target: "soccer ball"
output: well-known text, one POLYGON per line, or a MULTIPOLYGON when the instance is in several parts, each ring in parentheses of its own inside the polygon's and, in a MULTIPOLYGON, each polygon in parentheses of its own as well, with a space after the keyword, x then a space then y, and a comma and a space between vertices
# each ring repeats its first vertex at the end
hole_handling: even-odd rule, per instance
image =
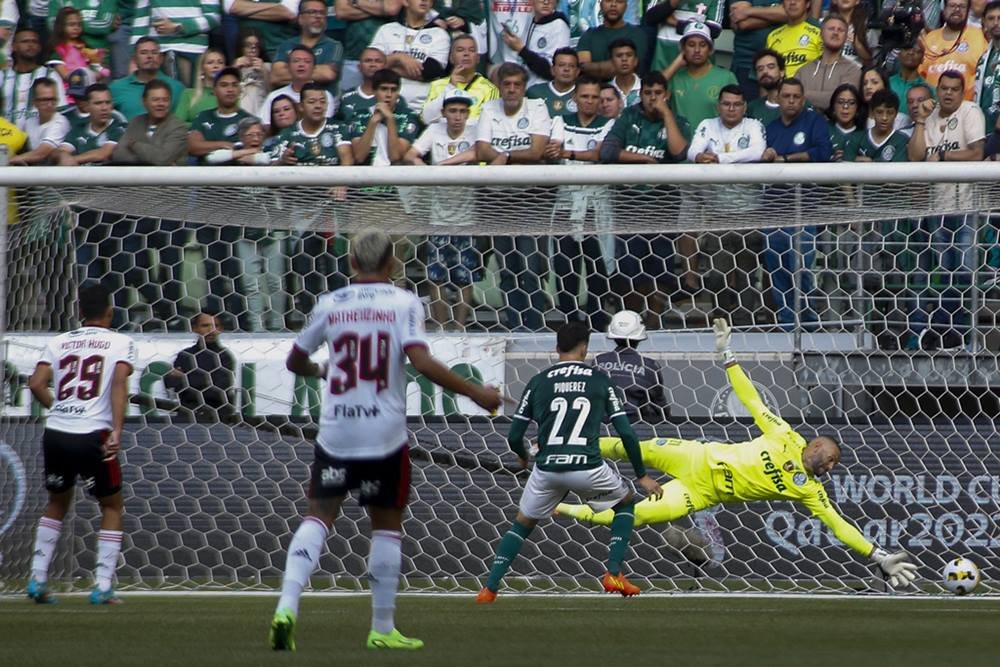
POLYGON ((959 557, 947 562, 943 571, 944 586, 952 593, 959 595, 965 595, 974 591, 980 580, 980 570, 974 562, 966 558, 959 557))

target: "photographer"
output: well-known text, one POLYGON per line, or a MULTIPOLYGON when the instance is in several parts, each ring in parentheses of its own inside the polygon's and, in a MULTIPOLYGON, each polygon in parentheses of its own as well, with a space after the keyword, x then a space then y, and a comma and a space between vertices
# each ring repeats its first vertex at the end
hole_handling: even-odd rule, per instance
POLYGON ((919 43, 921 34, 925 28, 931 29, 938 26, 940 11, 940 0, 888 0, 883 4, 880 12, 873 14, 869 22, 869 44, 876 35, 878 40, 872 63, 890 72, 896 71, 900 51, 908 49, 919 43))

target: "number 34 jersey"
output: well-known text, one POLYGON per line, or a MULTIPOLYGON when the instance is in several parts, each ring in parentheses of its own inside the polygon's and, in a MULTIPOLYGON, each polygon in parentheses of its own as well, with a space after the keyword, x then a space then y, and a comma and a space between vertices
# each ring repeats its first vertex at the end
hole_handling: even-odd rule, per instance
POLYGON ((50 341, 38 362, 53 367, 54 401, 47 418, 46 428, 63 432, 83 434, 112 429, 112 413, 110 389, 117 363, 126 363, 131 369, 135 364, 135 345, 128 336, 100 327, 84 327, 61 334, 50 341))
POLYGON ((534 420, 538 425, 538 451, 535 458, 538 468, 549 471, 564 471, 590 469, 602 464, 599 442, 601 435, 601 424, 625 413, 622 403, 609 376, 602 370, 581 362, 565 361, 556 364, 536 375, 529 381, 513 418, 528 421, 534 420))
POLYGON ((331 456, 350 459, 382 458, 396 451, 409 440, 406 425, 406 349, 415 346, 428 346, 424 329, 425 310, 416 295, 387 283, 358 283, 337 290, 321 297, 294 345, 302 352, 311 354, 325 345, 329 352, 329 364, 323 392, 318 445, 331 456))

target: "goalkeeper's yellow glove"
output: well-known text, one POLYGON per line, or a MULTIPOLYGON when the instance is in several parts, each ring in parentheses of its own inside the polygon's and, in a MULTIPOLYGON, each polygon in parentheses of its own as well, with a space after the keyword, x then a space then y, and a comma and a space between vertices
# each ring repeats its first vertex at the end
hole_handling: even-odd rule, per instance
POLYGON ((901 588, 907 586, 916 580, 917 566, 909 561, 909 555, 905 552, 891 553, 881 548, 875 548, 870 556, 877 563, 889 580, 890 584, 893 588, 901 588))
POLYGON ((731 328, 727 320, 723 318, 716 318, 713 322, 713 327, 715 335, 715 344, 717 352, 721 354, 722 359, 727 366, 737 362, 730 348, 731 328))

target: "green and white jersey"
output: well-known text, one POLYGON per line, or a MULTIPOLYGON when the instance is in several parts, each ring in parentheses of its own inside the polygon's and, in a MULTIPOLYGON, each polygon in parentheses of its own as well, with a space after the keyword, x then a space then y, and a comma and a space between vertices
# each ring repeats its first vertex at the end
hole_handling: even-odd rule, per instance
MULTIPOLYGON (((126 129, 126 123, 112 116, 108 124, 100 131, 94 131, 89 122, 82 125, 72 126, 62 141, 59 148, 74 155, 78 155, 101 148, 109 143, 116 143, 120 140, 126 129)), ((95 162, 90 164, 99 164, 95 162)))
POLYGON ((708 72, 699 77, 693 77, 686 68, 680 69, 669 81, 672 107, 677 114, 684 117, 695 127, 704 120, 717 116, 717 105, 720 92, 724 86, 737 83, 735 75, 729 70, 713 65, 708 72))
POLYGON ((609 376, 603 371, 583 362, 567 361, 558 363, 536 375, 528 382, 513 419, 537 422, 539 449, 535 457, 537 468, 549 471, 565 471, 591 469, 602 465, 599 441, 602 423, 625 414, 622 403, 609 376))
POLYGON ((372 16, 358 21, 351 21, 347 23, 344 34, 344 56, 346 60, 358 61, 363 50, 367 48, 382 25, 394 20, 392 17, 376 17, 372 16))
POLYGON ((350 140, 342 125, 331 120, 327 120, 316 132, 310 134, 303 128, 301 120, 292 126, 282 130, 272 151, 272 159, 278 160, 288 147, 293 147, 294 153, 299 165, 337 166, 341 163, 337 147, 344 146, 350 146, 350 140))
POLYGON ((829 131, 834 161, 841 161, 845 159, 849 144, 858 140, 862 135, 862 131, 855 129, 845 130, 835 123, 830 123, 829 131), (841 151, 841 157, 837 158, 837 151, 841 151))
MULTIPOLYGON (((71 128, 88 124, 90 121, 90 114, 81 113, 77 106, 72 106, 61 114, 66 118, 69 123, 71 128)), ((112 111, 112 118, 115 119, 124 126, 128 123, 125 117, 120 111, 116 109, 112 111)))
MULTIPOLYGON (((336 120, 349 124, 361 118, 368 119, 376 103, 375 95, 366 95, 359 87, 344 94, 341 99, 340 106, 335 116, 336 120)), ((410 111, 409 107, 404 99, 400 96, 395 107, 395 112, 400 113, 410 111)))
MULTIPOLYGON (((700 22, 709 21, 722 25, 725 6, 724 0, 680 0, 672 14, 679 22, 692 20, 700 17, 700 22)), ((675 26, 664 24, 658 27, 651 70, 659 71, 669 66, 680 52, 680 36, 675 26)), ((649 9, 667 0, 650 0, 644 6, 643 13, 649 9)))
POLYGON ((220 1, 216 0, 136 0, 131 29, 131 43, 133 47, 140 38, 148 36, 156 38, 163 52, 171 51, 188 54, 201 54, 208 48, 208 32, 219 27, 221 23, 220 1), (166 18, 180 26, 177 32, 169 35, 161 35, 154 28, 152 24, 156 18, 166 18))
MULTIPOLYGON (((398 104, 394 114, 398 137, 412 143, 417 139, 422 128, 420 115, 407 107, 401 111, 398 104)), ((392 164, 388 151, 388 129, 383 120, 375 130, 375 134, 368 157, 361 164, 375 166, 387 166, 392 164)), ((347 136, 351 139, 362 136, 367 128, 371 113, 364 116, 359 116, 347 128, 347 136)))
POLYGON ((524 96, 529 99, 539 99, 544 101, 549 114, 552 118, 568 113, 574 113, 578 110, 573 97, 575 91, 575 85, 565 92, 560 93, 554 86, 553 82, 541 82, 528 88, 524 96))
POLYGON ((876 142, 872 134, 872 130, 854 132, 854 139, 848 142, 845 148, 844 161, 854 161, 860 156, 869 158, 875 162, 897 162, 908 161, 907 148, 909 138, 900 131, 893 131, 890 135, 880 142, 876 142))
POLYGON ((252 116, 240 108, 234 113, 222 115, 218 113, 218 108, 203 111, 195 116, 190 125, 190 130, 200 132, 206 141, 226 141, 234 143, 238 140, 238 124, 244 118, 252 116))
MULTIPOLYGON (((582 152, 594 150, 606 137, 612 126, 610 119, 602 116, 595 116, 587 127, 582 124, 577 113, 573 113, 553 118, 551 139, 555 141, 562 143, 564 150, 582 152)), ((584 162, 571 160, 567 158, 563 162, 567 164, 585 164, 584 162)))
POLYGON ((28 119, 37 116, 39 112, 33 107, 31 88, 35 80, 46 77, 50 79, 56 84, 57 104, 60 109, 64 108, 67 104, 63 82, 57 71, 53 68, 45 66, 40 66, 30 72, 21 73, 12 68, 0 71, 0 116, 2 116, 22 130, 25 129, 28 119))
MULTIPOLYGON (((650 120, 642 112, 641 105, 637 104, 624 110, 615 123, 608 135, 616 138, 621 142, 622 150, 651 156, 661 163, 673 163, 679 161, 667 153, 667 134, 663 120, 650 120)), ((674 116, 681 132, 686 139, 691 140, 691 127, 685 118, 681 116, 674 116)))

